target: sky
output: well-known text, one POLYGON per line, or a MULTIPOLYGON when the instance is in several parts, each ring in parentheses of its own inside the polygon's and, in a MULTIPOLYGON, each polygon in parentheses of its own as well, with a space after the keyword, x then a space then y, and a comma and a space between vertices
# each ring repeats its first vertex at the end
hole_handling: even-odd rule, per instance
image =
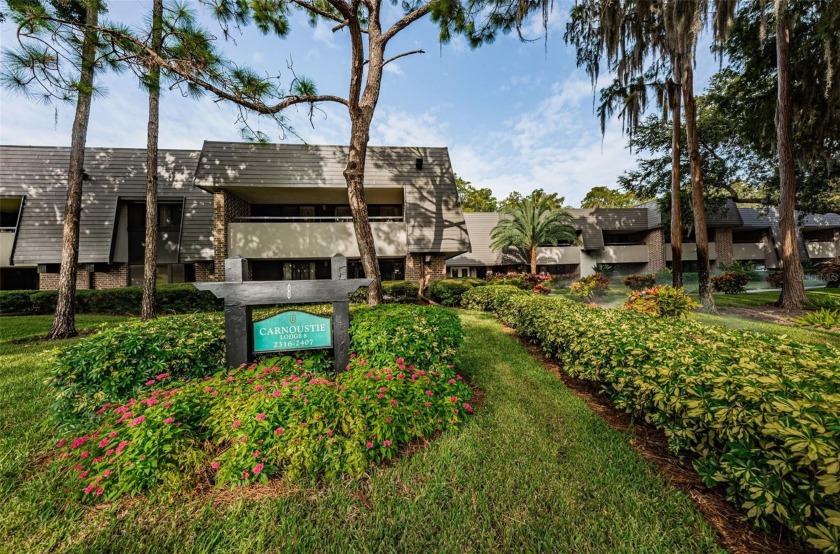
MULTIPOLYGON (((635 165, 618 121, 609 122, 603 135, 593 108, 593 89, 587 73, 575 66, 575 50, 562 42, 570 0, 556 1, 549 22, 548 42, 543 42, 541 23, 535 18, 526 29, 526 36, 539 40, 524 43, 514 34, 472 51, 460 36, 441 46, 436 26, 427 18, 414 23, 389 43, 387 56, 422 48, 426 54, 410 55, 387 65, 371 132, 371 146, 448 146, 455 173, 477 186, 490 188, 499 199, 516 190, 526 194, 537 187, 564 196, 568 205, 576 206, 593 186, 616 187, 617 177, 635 165)), ((202 22, 216 37, 228 58, 275 76, 288 86, 291 65, 297 75, 313 79, 320 93, 346 96, 349 82, 349 34, 345 31, 331 32, 331 26, 321 22, 313 29, 301 13, 291 14, 291 31, 285 39, 262 35, 253 27, 244 27, 226 42, 219 28, 197 3, 190 2, 202 22)), ((96 84, 103 94, 93 102, 87 141, 89 147, 146 147, 147 98, 132 73, 117 74, 102 74, 96 84)), ((198 100, 184 97, 177 91, 166 91, 161 100, 160 148, 200 149, 204 140, 241 141, 237 108, 208 96, 198 100)), ((47 106, 3 90, 0 94, 0 144, 69 146, 74 104, 47 106)), ((305 107, 291 108, 288 116, 297 136, 282 133, 272 120, 250 121, 273 141, 318 144, 348 144, 351 124, 345 106, 325 103, 309 122, 305 107)), ((140 25, 150 10, 151 2, 138 0, 110 0, 108 19, 140 25)), ((701 46, 695 81, 701 88, 719 65, 701 46)), ((9 49, 17 45, 13 23, 0 24, 0 46, 9 49)), ((396 7, 388 6, 383 24, 394 22, 400 14, 396 7)))

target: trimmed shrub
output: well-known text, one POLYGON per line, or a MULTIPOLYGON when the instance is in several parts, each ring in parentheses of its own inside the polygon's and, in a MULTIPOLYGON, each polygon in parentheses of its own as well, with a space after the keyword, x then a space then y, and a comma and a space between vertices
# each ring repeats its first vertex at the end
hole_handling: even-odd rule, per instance
POLYGON ((90 433, 58 441, 56 463, 63 468, 69 488, 88 501, 116 498, 123 494, 139 494, 160 483, 188 483, 209 471, 216 485, 238 486, 267 481, 269 477, 281 475, 289 479, 361 475, 369 464, 389 459, 397 455, 399 447, 416 438, 427 438, 457 425, 471 412, 469 387, 448 367, 432 372, 413 368, 397 369, 403 360, 396 359, 383 368, 373 368, 366 359, 356 358, 349 369, 334 380, 301 369, 295 358, 283 357, 262 365, 246 366, 184 383, 166 377, 150 386, 138 400, 104 408, 90 433))
POLYGON ((681 288, 677 288, 667 285, 660 285, 641 291, 634 291, 623 306, 629 310, 655 317, 685 317, 695 308, 700 306, 681 288))
MULTIPOLYGON (((420 284, 416 281, 382 281, 383 297, 384 303, 410 304, 418 303, 420 284)), ((349 297, 352 303, 366 303, 367 286, 359 289, 349 297)))
POLYGON ((456 354, 463 340, 463 331, 457 314, 450 310, 434 306, 404 305, 384 305, 359 310, 352 316, 350 326, 351 352, 360 357, 368 360, 372 367, 385 367, 393 362, 395 352, 401 357, 406 365, 428 368, 436 368, 454 363, 456 354))
POLYGON ((466 292, 462 297, 462 307, 466 309, 486 311, 495 311, 503 300, 512 295, 528 294, 520 288, 508 285, 490 285, 485 287, 477 287, 466 292))
POLYGON ((840 259, 822 263, 818 272, 817 275, 820 279, 825 281, 828 287, 840 287, 840 259))
POLYGON ((730 271, 720 275, 711 276, 711 282, 713 289, 717 292, 722 292, 726 294, 738 294, 746 292, 746 286, 749 281, 748 274, 730 271))
POLYGON ((766 281, 774 288, 781 288, 783 285, 783 281, 784 279, 782 271, 773 271, 767 274, 766 281))
POLYGON ((108 402, 119 402, 131 397, 143 387, 154 383, 161 374, 177 378, 193 378, 207 375, 222 368, 224 361, 224 341, 223 318, 213 315, 193 315, 160 318, 146 322, 132 322, 106 327, 94 336, 77 342, 61 351, 50 374, 51 383, 58 390, 53 409, 58 424, 71 426, 92 416, 96 410, 108 402))
MULTIPOLYGON (((123 287, 110 289, 77 290, 75 304, 76 312, 88 314, 139 315, 142 298, 142 287, 123 287)), ((158 285, 157 290, 158 311, 162 314, 174 314, 218 311, 223 309, 223 300, 217 298, 207 291, 200 291, 190 284, 158 285)), ((32 292, 30 296, 33 312, 40 314, 49 314, 55 312, 58 294, 56 290, 32 292)))
POLYGON ((584 277, 571 284, 569 289, 571 295, 581 298, 590 302, 597 298, 604 296, 609 289, 610 279, 598 273, 584 277))
POLYGON ((27 290, 11 290, 9 291, 0 291, 0 314, 22 313, 31 312, 33 309, 31 298, 33 291, 27 290))
POLYGON ((724 274, 730 272, 740 274, 746 277, 746 282, 755 282, 760 280, 760 274, 757 269, 756 263, 751 261, 736 260, 728 264, 719 264, 719 268, 724 274))
POLYGON ((656 283, 656 275, 652 274, 631 274, 623 279, 623 284, 632 290, 637 291, 647 289, 653 287, 656 283))
POLYGON ((460 278, 458 279, 446 279, 434 281, 430 283, 427 289, 427 293, 430 299, 446 307, 456 307, 460 306, 461 298, 464 292, 478 286, 484 286, 488 283, 482 279, 468 278, 460 278))
POLYGON ((619 409, 644 416, 645 420, 663 430, 673 451, 690 455, 706 486, 722 485, 729 499, 742 509, 753 523, 765 528, 776 522, 787 526, 814 547, 834 552, 840 544, 840 523, 837 510, 840 500, 840 349, 799 343, 787 337, 701 324, 690 320, 646 317, 627 310, 604 310, 558 299, 518 294, 504 299, 497 310, 499 318, 526 339, 536 343, 571 376, 601 384, 619 409))

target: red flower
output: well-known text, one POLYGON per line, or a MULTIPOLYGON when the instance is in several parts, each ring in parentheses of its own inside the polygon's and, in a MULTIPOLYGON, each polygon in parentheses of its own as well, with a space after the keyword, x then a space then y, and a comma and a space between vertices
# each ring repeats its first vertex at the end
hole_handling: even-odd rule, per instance
POLYGON ((282 394, 281 390, 275 390, 274 392, 273 390, 272 396, 276 398, 280 396, 282 394))
POLYGON ((142 415, 135 418, 128 422, 129 427, 130 426, 136 426, 140 424, 144 421, 145 421, 145 417, 146 416, 142 415))
POLYGON ((256 420, 261 421, 266 419, 266 414, 262 413, 258 413, 255 417, 256 420))
POLYGON ((94 485, 89 485, 84 489, 84 493, 87 494, 89 494, 95 490, 96 486, 94 485))
POLYGON ((61 447, 65 445, 67 443, 67 439, 62 438, 61 441, 60 439, 56 445, 57 447, 61 447))
POLYGON ((108 444, 109 440, 108 438, 104 438, 98 443, 100 448, 104 448, 108 444))
POLYGON ((435 394, 430 390, 426 390, 425 393, 428 396, 432 396, 435 394))
POLYGON ((400 358, 397 358, 396 361, 397 364, 404 364, 404 360, 401 356, 400 358))
POLYGON ((473 412, 473 408, 472 407, 469 403, 463 402, 462 405, 465 410, 469 413, 471 413, 473 412))
POLYGON ((211 468, 215 470, 219 468, 220 466, 220 462, 216 461, 215 461, 211 463, 211 468))
POLYGON ((282 435, 284 431, 284 428, 282 427, 277 427, 274 432, 275 432, 276 435, 282 435))
POLYGON ((90 456, 90 452, 86 451, 84 451, 81 453, 81 457, 84 458, 88 458, 90 456))
POLYGON ((374 445, 373 442, 367 442, 366 445, 367 448, 369 449, 373 448, 374 445))
POLYGON ((155 384, 157 382, 153 379, 149 380, 145 383, 146 386, 150 386, 155 384))
POLYGON ((383 442, 383 446, 388 447, 392 445, 392 441, 388 440, 384 440, 383 442))
POLYGON ((398 405, 398 401, 395 399, 394 398, 391 402, 392 407, 393 406, 397 406, 398 405))
POLYGON ((162 373, 156 376, 157 381, 158 380, 162 380, 170 376, 169 375, 168 373, 162 373))
POLYGON ((110 470, 105 470, 102 475, 104 476, 102 477, 107 477, 111 475, 112 473, 113 472, 109 469, 110 470))
POLYGON ((175 422, 175 419, 172 417, 170 417, 163 420, 163 423, 169 425, 167 424, 171 424, 175 422))
POLYGON ((255 476, 260 474, 264 466, 262 463, 259 463, 255 465, 253 469, 253 473, 255 476))
POLYGON ((234 428, 238 428, 242 425, 241 422, 242 421, 237 420, 233 422, 232 427, 234 428))

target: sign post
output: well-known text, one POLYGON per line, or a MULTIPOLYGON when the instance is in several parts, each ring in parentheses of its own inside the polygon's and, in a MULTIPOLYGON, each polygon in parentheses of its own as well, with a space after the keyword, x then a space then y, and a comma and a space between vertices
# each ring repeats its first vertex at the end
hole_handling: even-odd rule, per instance
POLYGON ((230 368, 251 362, 255 353, 302 350, 333 347, 336 372, 344 371, 349 361, 349 295, 361 287, 369 286, 373 279, 347 279, 347 263, 344 255, 336 254, 331 260, 331 279, 298 281, 249 281, 248 261, 238 256, 224 260, 226 281, 222 283, 193 283, 197 289, 209 291, 225 301, 226 363, 230 368), (333 302, 333 319, 299 311, 286 311, 254 324, 252 320, 252 306, 264 305, 333 302))

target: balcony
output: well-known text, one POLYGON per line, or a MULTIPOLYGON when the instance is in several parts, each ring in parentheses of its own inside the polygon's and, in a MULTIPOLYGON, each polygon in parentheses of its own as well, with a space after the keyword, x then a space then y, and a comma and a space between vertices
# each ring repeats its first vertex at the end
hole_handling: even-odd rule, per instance
POLYGON ((763 262, 766 260, 766 254, 764 245, 760 243, 735 243, 733 246, 733 260, 757 260, 763 262))
POLYGON ((11 267, 11 256, 15 238, 15 228, 10 228, 2 227, 0 230, 0 267, 11 267))
POLYGON ((537 263, 540 265, 555 265, 580 264, 580 247, 576 246, 562 246, 550 247, 538 247, 537 252, 537 263))
MULTIPOLYGON (((328 258, 339 252, 349 258, 360 257, 351 217, 247 217, 237 219, 228 225, 228 244, 229 256, 240 256, 250 259, 307 259, 328 258)), ((377 256, 400 257, 408 254, 405 223, 402 216, 369 217, 377 256)))
MULTIPOLYGON (((683 244, 682 261, 697 261, 696 243, 690 242, 684 242, 683 244)), ((709 255, 710 259, 715 260, 716 258, 716 246, 714 242, 709 242, 709 255)), ((665 255, 666 261, 672 261, 671 243, 665 243, 665 255)))
POLYGON ((643 244, 627 245, 607 245, 602 249, 594 253, 593 258, 597 263, 606 263, 610 264, 623 263, 646 263, 650 260, 647 246, 643 244))
POLYGON ((840 249, 838 249, 838 243, 835 241, 818 241, 813 242, 806 242, 805 245, 809 258, 814 259, 825 259, 837 257, 840 253, 840 249))

